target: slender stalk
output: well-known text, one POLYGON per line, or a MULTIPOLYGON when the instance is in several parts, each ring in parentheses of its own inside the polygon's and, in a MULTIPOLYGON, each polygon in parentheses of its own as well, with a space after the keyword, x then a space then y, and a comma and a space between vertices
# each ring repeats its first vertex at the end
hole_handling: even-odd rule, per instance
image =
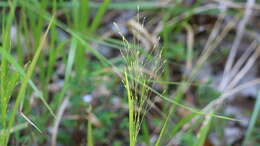
POLYGON ((135 141, 134 134, 135 136, 134 132, 135 134, 134 130, 135 132, 134 123, 134 105, 130 89, 129 84, 127 72, 126 71, 124 72, 125 78, 125 85, 127 92, 128 99, 129 115, 129 132, 130 146, 134 146, 135 145, 135 141))
POLYGON ((88 121, 87 128, 88 129, 87 132, 88 133, 87 136, 87 146, 94 146, 93 139, 92 130, 92 126, 91 121, 88 121))

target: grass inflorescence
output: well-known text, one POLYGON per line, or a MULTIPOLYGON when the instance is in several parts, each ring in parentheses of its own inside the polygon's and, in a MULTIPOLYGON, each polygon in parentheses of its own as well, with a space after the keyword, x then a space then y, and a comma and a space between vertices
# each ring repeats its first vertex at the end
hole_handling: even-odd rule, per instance
MULTIPOLYGON (((155 56, 152 56, 147 53, 150 56, 145 56, 140 53, 140 47, 130 46, 128 42, 123 38, 125 41, 126 48, 122 49, 121 51, 126 64, 123 73, 124 77, 123 82, 127 91, 128 102, 129 114, 129 131, 130 145, 133 146, 136 144, 138 134, 141 127, 142 122, 146 113, 151 105, 148 101, 152 101, 151 92, 147 86, 153 86, 154 82, 150 81, 158 79, 161 74, 163 67, 163 61, 161 57, 161 50, 156 50, 158 54, 155 54, 155 56)), ((152 48, 155 49, 160 49, 158 48, 152 48)))
POLYGON ((106 145, 110 146, 127 145, 155 146, 188 145, 200 146, 205 145, 230 145, 238 143, 242 145, 257 145, 259 141, 259 120, 260 97, 252 92, 260 81, 258 77, 259 63, 257 62, 260 52, 258 35, 254 30, 257 25, 256 15, 259 11, 259 4, 254 0, 250 0, 238 2, 234 1, 227 3, 220 0, 208 1, 149 1, 99 0, 101 1, 80 0, 7 0, 0 2, 0 132, 0 146, 15 145, 82 145, 95 146, 106 145), (226 136, 229 132, 230 125, 242 134, 237 137, 226 136), (246 107, 240 108, 236 101, 241 96, 245 96, 243 103, 246 107), (243 90, 250 87, 250 100, 243 94, 243 90), (239 112, 228 113, 225 108, 235 108, 239 112), (117 30, 122 29, 119 33, 115 30, 112 22, 116 23, 117 30), (139 21, 144 17, 142 25, 139 21), (247 81, 247 77, 254 80, 247 81))

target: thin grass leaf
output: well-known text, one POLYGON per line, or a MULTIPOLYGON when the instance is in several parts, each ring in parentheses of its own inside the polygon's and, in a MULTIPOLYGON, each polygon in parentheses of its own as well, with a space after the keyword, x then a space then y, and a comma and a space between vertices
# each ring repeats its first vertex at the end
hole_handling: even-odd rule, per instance
POLYGON ((251 117, 250 122, 248 128, 246 132, 245 138, 243 142, 243 146, 246 146, 247 144, 250 140, 253 129, 258 118, 258 117, 260 110, 260 90, 258 93, 258 96, 257 96, 255 105, 253 113, 251 117))
POLYGON ((64 86, 60 94, 57 99, 56 98, 53 104, 54 108, 56 109, 59 104, 60 106, 61 101, 62 101, 69 86, 70 78, 71 80, 72 68, 74 63, 76 50, 77 48, 78 43, 77 39, 73 37, 71 43, 71 45, 70 50, 68 54, 68 58, 65 72, 65 77, 64 86))
POLYGON ((25 115, 21 112, 22 113, 20 113, 23 118, 31 125, 40 133, 42 133, 42 130, 35 124, 25 115))
MULTIPOLYGON (((201 127, 199 132, 198 133, 197 137, 197 141, 195 142, 193 146, 203 146, 209 131, 211 122, 212 120, 212 116, 206 116, 206 118, 202 125, 202 127, 201 127)), ((210 115, 213 113, 208 114, 210 115)))
POLYGON ((163 135, 164 134, 167 127, 167 124, 170 118, 171 112, 169 112, 166 119, 163 124, 162 128, 161 128, 159 136, 156 141, 155 146, 159 146, 161 142, 163 135))
POLYGON ((91 33, 95 32, 98 27, 99 26, 102 19, 107 9, 108 5, 110 2, 110 0, 104 0, 101 6, 100 6, 96 16, 95 17, 90 27, 90 33, 91 33))
POLYGON ((79 8, 80 12, 80 30, 83 30, 85 33, 84 28, 85 30, 88 26, 89 20, 90 13, 89 15, 90 11, 90 5, 89 7, 90 3, 89 5, 90 1, 88 0, 81 0, 80 3, 81 3, 80 6, 80 10, 79 8))

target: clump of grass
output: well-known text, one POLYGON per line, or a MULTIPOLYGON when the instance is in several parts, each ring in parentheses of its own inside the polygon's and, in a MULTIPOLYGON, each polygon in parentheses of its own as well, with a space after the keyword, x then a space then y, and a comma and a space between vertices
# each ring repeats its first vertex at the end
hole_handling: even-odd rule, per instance
POLYGON ((155 44, 151 50, 143 50, 141 46, 135 43, 132 45, 126 40, 124 36, 120 33, 121 36, 125 45, 125 49, 121 49, 121 53, 124 59, 126 64, 123 71, 123 82, 127 92, 128 101, 129 115, 129 134, 130 146, 134 146, 137 141, 137 137, 143 120, 145 115, 149 109, 150 105, 148 102, 152 103, 153 101, 151 94, 151 88, 147 88, 154 85, 154 81, 158 79, 163 70, 163 66, 164 62, 161 56, 162 52, 155 44))

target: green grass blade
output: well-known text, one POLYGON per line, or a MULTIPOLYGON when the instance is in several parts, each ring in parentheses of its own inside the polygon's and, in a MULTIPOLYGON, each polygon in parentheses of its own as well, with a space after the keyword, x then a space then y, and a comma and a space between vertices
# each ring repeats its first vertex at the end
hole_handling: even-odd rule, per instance
POLYGON ((20 113, 23 118, 31 125, 39 132, 42 133, 42 130, 35 124, 26 116, 22 113, 20 113))
POLYGON ((243 146, 246 146, 247 144, 248 141, 249 143, 251 136, 252 132, 256 122, 257 121, 260 110, 260 90, 258 93, 258 96, 257 96, 255 105, 253 113, 251 117, 251 119, 246 133, 245 138, 243 142, 243 146))
POLYGON ((66 92, 69 86, 69 82, 71 78, 72 68, 74 63, 75 55, 78 43, 76 38, 72 38, 70 50, 68 56, 68 57, 65 73, 65 77, 64 86, 60 94, 53 104, 54 108, 56 109, 63 99, 66 92))
POLYGON ((167 124, 170 118, 170 116, 172 112, 171 113, 172 109, 168 114, 166 119, 163 124, 162 128, 161 128, 159 136, 156 141, 155 146, 159 146, 161 142, 161 140, 163 136, 163 134, 164 134, 167 127, 167 124))
POLYGON ((89 21, 89 14, 90 16, 89 12, 90 14, 89 4, 89 0, 81 0, 80 3, 81 1, 80 10, 80 30, 83 30, 85 33, 85 29, 87 28, 89 21))
POLYGON ((99 26, 102 19, 107 9, 108 5, 110 2, 110 0, 104 0, 104 1, 100 7, 97 13, 97 14, 94 19, 90 27, 90 33, 91 33, 95 32, 98 27, 99 26))
MULTIPOLYGON (((197 141, 195 142, 193 146, 203 146, 209 131, 212 119, 212 116, 206 116, 206 118, 202 125, 202 127, 201 127, 199 132, 198 133, 197 137, 197 141)), ((211 114, 212 113, 208 114, 211 115, 211 114)))

